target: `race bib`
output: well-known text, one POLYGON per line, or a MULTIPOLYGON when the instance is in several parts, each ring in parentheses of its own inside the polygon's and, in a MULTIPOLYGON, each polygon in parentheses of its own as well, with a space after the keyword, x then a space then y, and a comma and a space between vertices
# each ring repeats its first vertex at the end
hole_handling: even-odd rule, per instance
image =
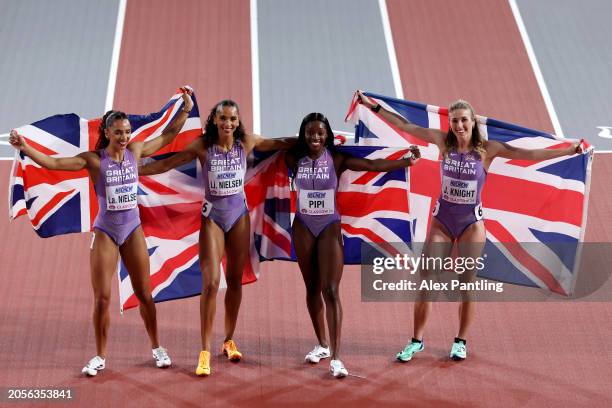
POLYGON ((208 172, 208 181, 210 194, 214 196, 227 196, 239 193, 243 191, 244 174, 244 170, 231 170, 233 171, 215 172, 208 172))
POLYGON ((132 209, 137 207, 137 182, 115 186, 106 186, 106 207, 108 211, 116 211, 132 209))
POLYGON ((208 217, 213 207, 212 203, 204 199, 203 202, 201 210, 201 213, 203 217, 208 217))
POLYGON ((325 190, 302 190, 299 191, 299 205, 300 213, 307 215, 329 215, 335 213, 335 192, 333 189, 325 190))
POLYGON ((442 197, 445 201, 457 204, 476 204, 477 196, 478 180, 460 180, 445 176, 442 177, 442 197))
POLYGON ((484 216, 483 211, 482 205, 480 202, 474 209, 476 220, 482 220, 484 216))
POLYGON ((440 202, 438 201, 436 201, 436 204, 433 210, 432 209, 432 214, 433 216, 437 216, 439 212, 440 204, 440 202))

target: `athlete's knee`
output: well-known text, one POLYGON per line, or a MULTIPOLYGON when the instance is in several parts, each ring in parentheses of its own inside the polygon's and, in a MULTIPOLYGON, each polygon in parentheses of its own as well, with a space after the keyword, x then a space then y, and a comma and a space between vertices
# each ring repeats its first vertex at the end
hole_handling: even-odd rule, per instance
POLYGON ((414 303, 414 305, 415 309, 420 310, 428 310, 432 308, 433 303, 430 299, 429 301, 427 296, 423 296, 422 298, 417 299, 414 303))
POLYGON ((339 294, 339 289, 337 284, 329 284, 324 287, 322 293, 323 291, 323 296, 327 301, 334 302, 339 302, 340 299, 339 294))
POLYGON ((202 289, 202 295, 205 295, 216 294, 218 291, 220 283, 219 279, 214 279, 207 281, 203 282, 202 289))
POLYGON ((102 312, 107 311, 110 305, 110 294, 96 294, 94 297, 94 308, 96 312, 102 312))
POLYGON ((142 305, 152 304, 153 302, 153 298, 151 292, 142 288, 137 288, 139 289, 134 288, 134 294, 139 301, 142 305))
POLYGON ((319 284, 317 283, 307 283, 306 286, 306 295, 307 299, 315 299, 321 296, 321 288, 319 284))
POLYGON ((227 290, 230 291, 238 291, 242 289, 242 276, 236 276, 234 277, 226 277, 227 290))
POLYGON ((474 291, 468 290, 461 290, 460 293, 460 299, 463 305, 464 304, 471 305, 471 304, 475 299, 475 295, 474 291))

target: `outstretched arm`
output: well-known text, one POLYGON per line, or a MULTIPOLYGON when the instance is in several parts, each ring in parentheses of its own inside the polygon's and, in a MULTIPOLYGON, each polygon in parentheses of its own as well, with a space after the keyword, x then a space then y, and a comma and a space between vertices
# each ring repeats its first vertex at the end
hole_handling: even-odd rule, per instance
POLYGON ((364 171, 387 172, 411 166, 420 158, 420 152, 417 146, 411 146, 409 152, 402 158, 398 160, 378 159, 373 160, 349 156, 345 156, 343 165, 346 169, 354 171, 364 171))
POLYGON ((359 100, 366 107, 375 111, 394 126, 426 142, 435 144, 439 147, 443 146, 446 135, 442 131, 435 129, 424 128, 420 126, 413 124, 403 117, 395 113, 389 111, 380 105, 376 104, 359 90, 357 92, 359 100))
POLYGON ((139 175, 150 175, 163 173, 173 168, 175 168, 194 160, 198 155, 199 148, 203 148, 202 138, 200 137, 187 146, 184 150, 164 159, 155 161, 138 167, 139 175))
POLYGON ((488 141, 486 146, 487 154, 487 159, 491 160, 496 157, 501 157, 509 159, 516 159, 536 161, 540 161, 583 152, 579 142, 574 142, 568 148, 554 149, 529 149, 519 148, 506 143, 495 141, 488 141))
POLYGON ((13 129, 10 133, 9 142, 12 146, 21 151, 42 167, 53 170, 77 171, 87 167, 88 163, 86 156, 92 153, 86 152, 73 157, 63 158, 54 158, 43 153, 28 145, 24 138, 13 129))
POLYGON ((132 150, 137 158, 142 157, 147 157, 153 154, 165 146, 172 142, 172 141, 180 131, 185 123, 193 106, 193 102, 191 96, 193 94, 193 90, 189 86, 181 87, 183 103, 183 107, 170 124, 166 128, 161 135, 153 139, 142 144, 141 149, 140 156, 137 155, 137 150, 139 146, 135 145, 132 150))
POLYGON ((253 134, 247 134, 245 138, 245 148, 248 154, 254 149, 260 151, 286 150, 292 147, 297 141, 297 137, 273 138, 265 138, 259 135, 253 134))

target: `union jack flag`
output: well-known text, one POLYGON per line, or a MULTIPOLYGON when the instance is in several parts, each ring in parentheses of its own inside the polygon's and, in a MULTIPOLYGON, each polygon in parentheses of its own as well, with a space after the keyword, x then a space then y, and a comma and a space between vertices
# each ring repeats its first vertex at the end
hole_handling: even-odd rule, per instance
MULTIPOLYGON (((567 296, 572 293, 579 264, 579 243, 583 240, 585 231, 592 156, 592 148, 584 143, 585 153, 538 162, 496 158, 488 170, 487 180, 482 194, 487 240, 486 250, 497 262, 487 262, 478 276, 510 283, 541 288, 567 296), (555 250, 555 244, 564 244, 564 251, 555 250), (528 246, 524 243, 541 243, 528 246)), ((412 170, 412 181, 410 193, 411 217, 414 223, 414 242, 424 242, 432 212, 440 192, 440 154, 437 147, 398 129, 362 105, 354 97, 346 118, 356 124, 356 140, 361 144, 373 146, 407 146, 414 143, 420 146, 422 158, 412 170)), ((495 140, 528 149, 540 148, 553 149, 565 147, 575 141, 478 115, 477 122, 482 135, 489 140, 495 140)), ((402 100, 375 94, 365 94, 389 111, 397 113, 416 125, 448 131, 448 109, 402 100)))
MULTIPOLYGON (((203 196, 200 164, 195 161, 161 175, 141 177, 139 181, 139 211, 151 261, 151 286, 155 302, 197 295, 201 290, 201 275, 198 262, 198 236, 200 225, 200 208, 203 196)), ((40 167, 25 155, 16 153, 9 189, 10 217, 14 218, 27 214, 38 236, 49 237, 61 234, 92 231, 92 226, 98 211, 96 196, 87 171, 72 172, 50 171, 40 167)), ((87 120, 74 114, 56 115, 17 129, 27 140, 30 145, 47 154, 58 157, 67 157, 95 149, 100 119, 87 120)), ((159 112, 146 115, 128 115, 132 128, 132 141, 145 141, 159 136, 180 110, 182 106, 181 94, 177 92, 159 112)), ((181 150, 202 133, 197 102, 194 95, 194 106, 185 124, 172 143, 156 152, 151 160, 161 159, 181 150)), ((121 310, 138 306, 125 265, 120 262, 118 269, 121 310)), ((243 282, 256 281, 255 271, 249 262, 243 282)))
MULTIPOLYGON (((53 171, 42 168, 21 152, 16 152, 10 177, 9 190, 9 215, 11 219, 27 214, 37 234, 43 238, 67 233, 91 231, 98 210, 96 197, 86 169, 77 172, 63 171, 53 171)), ((30 145, 42 152, 55 157, 71 157, 87 151, 95 150, 101 118, 90 120, 82 118, 75 114, 63 114, 50 117, 16 129, 27 141, 30 145)), ((182 101, 179 94, 175 94, 160 112, 147 115, 129 115, 132 128, 132 141, 143 141, 158 136, 179 111, 182 101)), ((157 154, 179 150, 201 133, 197 108, 192 111, 187 122, 173 143, 160 150, 157 154)))
MULTIPOLYGON (((386 248, 386 242, 411 242, 412 224, 405 219, 409 211, 409 169, 400 169, 387 173, 345 171, 340 178, 337 199, 338 209, 341 215, 341 225, 345 248, 344 259, 346 264, 361 264, 361 246, 363 242, 372 242, 380 244, 382 253, 397 252, 392 247, 386 248)), ((296 260, 294 251, 291 244, 291 226, 296 210, 296 195, 290 188, 289 170, 286 166, 283 152, 278 152, 257 162, 247 175, 246 189, 255 247, 262 260, 282 259, 287 260, 296 260)), ((409 151, 407 147, 396 148, 363 146, 339 146, 338 150, 354 156, 372 159, 384 158, 393 160, 400 158, 409 151)))

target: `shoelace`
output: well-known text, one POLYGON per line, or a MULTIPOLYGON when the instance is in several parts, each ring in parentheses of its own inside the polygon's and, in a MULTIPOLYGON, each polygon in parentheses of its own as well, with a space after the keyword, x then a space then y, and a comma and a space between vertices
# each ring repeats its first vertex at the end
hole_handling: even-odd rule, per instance
POLYGON ((205 365, 204 363, 208 362, 208 360, 205 355, 203 355, 201 354, 199 358, 199 365, 202 366, 208 366, 208 364, 205 365))
POLYGON ((228 349, 232 352, 238 351, 237 350, 237 348, 234 342, 232 341, 230 341, 226 343, 228 349))
POLYGON ((343 363, 340 361, 339 360, 335 360, 332 364, 332 369, 335 371, 340 371, 344 369, 345 369, 343 363))
POLYGON ((309 355, 313 355, 318 357, 326 354, 326 349, 322 347, 318 346, 316 346, 309 354, 309 355))
POLYGON ((87 365, 88 368, 96 369, 100 366, 101 366, 103 362, 102 361, 100 358, 96 357, 95 357, 89 361, 87 365))
POLYGON ((406 346, 404 350, 401 352, 411 352, 413 353, 418 350, 421 346, 421 344, 419 343, 410 343, 410 344, 406 346))
POLYGON ((166 349, 160 347, 157 352, 156 354, 159 360, 165 360, 169 358, 167 353, 166 349))

